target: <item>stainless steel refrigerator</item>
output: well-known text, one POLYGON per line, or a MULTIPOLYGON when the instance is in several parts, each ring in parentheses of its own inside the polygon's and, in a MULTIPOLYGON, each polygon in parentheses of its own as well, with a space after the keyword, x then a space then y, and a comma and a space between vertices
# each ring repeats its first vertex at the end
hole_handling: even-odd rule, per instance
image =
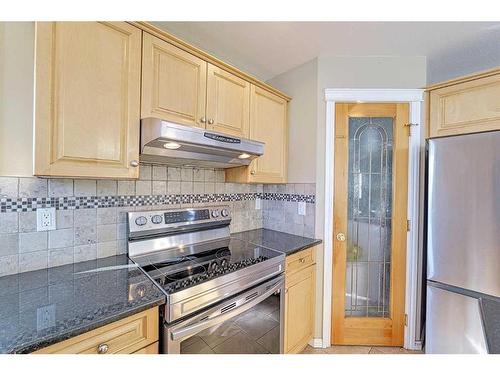
POLYGON ((500 309, 489 310, 490 316, 485 316, 484 302, 500 305, 500 131, 489 132, 432 139, 428 140, 427 201, 427 271, 425 349, 426 353, 481 353, 494 352, 499 349, 492 347, 499 344, 489 331, 497 329, 500 309), (491 311, 498 314, 498 319, 491 315, 491 311))

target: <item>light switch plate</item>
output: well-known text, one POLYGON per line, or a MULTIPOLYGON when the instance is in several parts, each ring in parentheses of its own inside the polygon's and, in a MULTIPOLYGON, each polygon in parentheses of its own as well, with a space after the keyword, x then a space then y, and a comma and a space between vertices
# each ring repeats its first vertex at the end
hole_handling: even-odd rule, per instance
POLYGON ((298 202, 298 214, 304 216, 306 215, 306 203, 304 202, 298 202))
POLYGON ((261 198, 256 198, 255 203, 255 208, 256 210, 260 210, 261 208, 261 198))
POLYGON ((37 208, 37 231, 41 231, 56 230, 56 218, 55 207, 49 208, 37 208))

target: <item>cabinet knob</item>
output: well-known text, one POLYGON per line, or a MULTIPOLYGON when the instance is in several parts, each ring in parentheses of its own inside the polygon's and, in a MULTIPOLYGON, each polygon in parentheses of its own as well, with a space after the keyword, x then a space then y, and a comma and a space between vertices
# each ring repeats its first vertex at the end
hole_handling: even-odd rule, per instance
POLYGON ((206 119, 204 116, 200 118, 200 122, 202 123, 206 123, 206 119))
POLYGON ((209 119, 208 122, 208 124, 212 125, 213 123, 214 125, 214 120, 213 119, 209 119))
POLYGON ((305 261, 305 258, 300 258, 299 262, 302 263, 306 262, 305 261))
POLYGON ((101 344, 100 343, 97 349, 97 353, 100 354, 106 354, 108 352, 109 348, 110 347, 106 344, 104 343, 101 344))
POLYGON ((251 175, 255 175, 256 171, 255 173, 255 170, 251 170, 250 173, 251 175))
POLYGON ((133 167, 137 167, 139 166, 139 162, 137 160, 133 160, 130 162, 130 166, 133 167))
POLYGON ((336 235, 336 239, 341 242, 344 242, 346 239, 346 237, 344 233, 339 233, 336 235))

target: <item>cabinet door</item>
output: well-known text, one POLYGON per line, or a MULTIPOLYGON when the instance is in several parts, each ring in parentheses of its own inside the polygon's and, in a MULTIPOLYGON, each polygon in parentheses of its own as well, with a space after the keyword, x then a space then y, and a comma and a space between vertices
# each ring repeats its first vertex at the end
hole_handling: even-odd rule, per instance
POLYGON ((500 129, 500 74, 474 80, 437 89, 430 92, 430 137, 454 135, 500 129))
POLYGON ((34 174, 45 176, 64 176, 110 178, 138 178, 138 168, 130 166, 131 161, 138 160, 139 143, 141 41, 141 30, 123 22, 43 22, 36 25, 36 80, 35 103, 35 143, 34 174))
POLYGON ((123 319, 66 340, 57 343, 34 352, 34 354, 127 354, 139 352, 148 353, 158 352, 158 344, 159 334, 158 330, 159 324, 159 316, 158 307, 154 307, 123 319))
POLYGON ((142 93, 141 118, 154 117, 190 126, 205 127, 206 82, 207 63, 199 58, 145 32, 143 38, 142 93))
POLYGON ((315 290, 315 264, 297 272, 286 275, 285 308, 285 325, 284 348, 285 353, 297 353, 304 349, 313 337, 314 333, 315 290))
POLYGON ((256 86, 252 85, 251 90, 250 134, 250 138, 256 140, 265 142, 264 155, 254 160, 250 167, 250 182, 275 183, 282 183, 286 182, 288 133, 287 124, 287 101, 280 97, 256 86))
POLYGON ((221 132, 239 137, 248 138, 250 95, 250 83, 234 75, 212 65, 208 63, 207 94, 207 128, 213 130, 221 132))

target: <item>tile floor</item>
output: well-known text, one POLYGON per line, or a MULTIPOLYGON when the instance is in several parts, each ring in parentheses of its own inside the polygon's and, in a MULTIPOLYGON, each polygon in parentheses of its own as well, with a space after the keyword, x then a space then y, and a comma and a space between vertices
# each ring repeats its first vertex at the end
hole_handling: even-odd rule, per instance
POLYGON ((403 348, 399 347, 382 347, 360 346, 346 346, 336 345, 328 348, 318 349, 308 346, 301 354, 423 354, 422 351, 407 350, 403 348))

